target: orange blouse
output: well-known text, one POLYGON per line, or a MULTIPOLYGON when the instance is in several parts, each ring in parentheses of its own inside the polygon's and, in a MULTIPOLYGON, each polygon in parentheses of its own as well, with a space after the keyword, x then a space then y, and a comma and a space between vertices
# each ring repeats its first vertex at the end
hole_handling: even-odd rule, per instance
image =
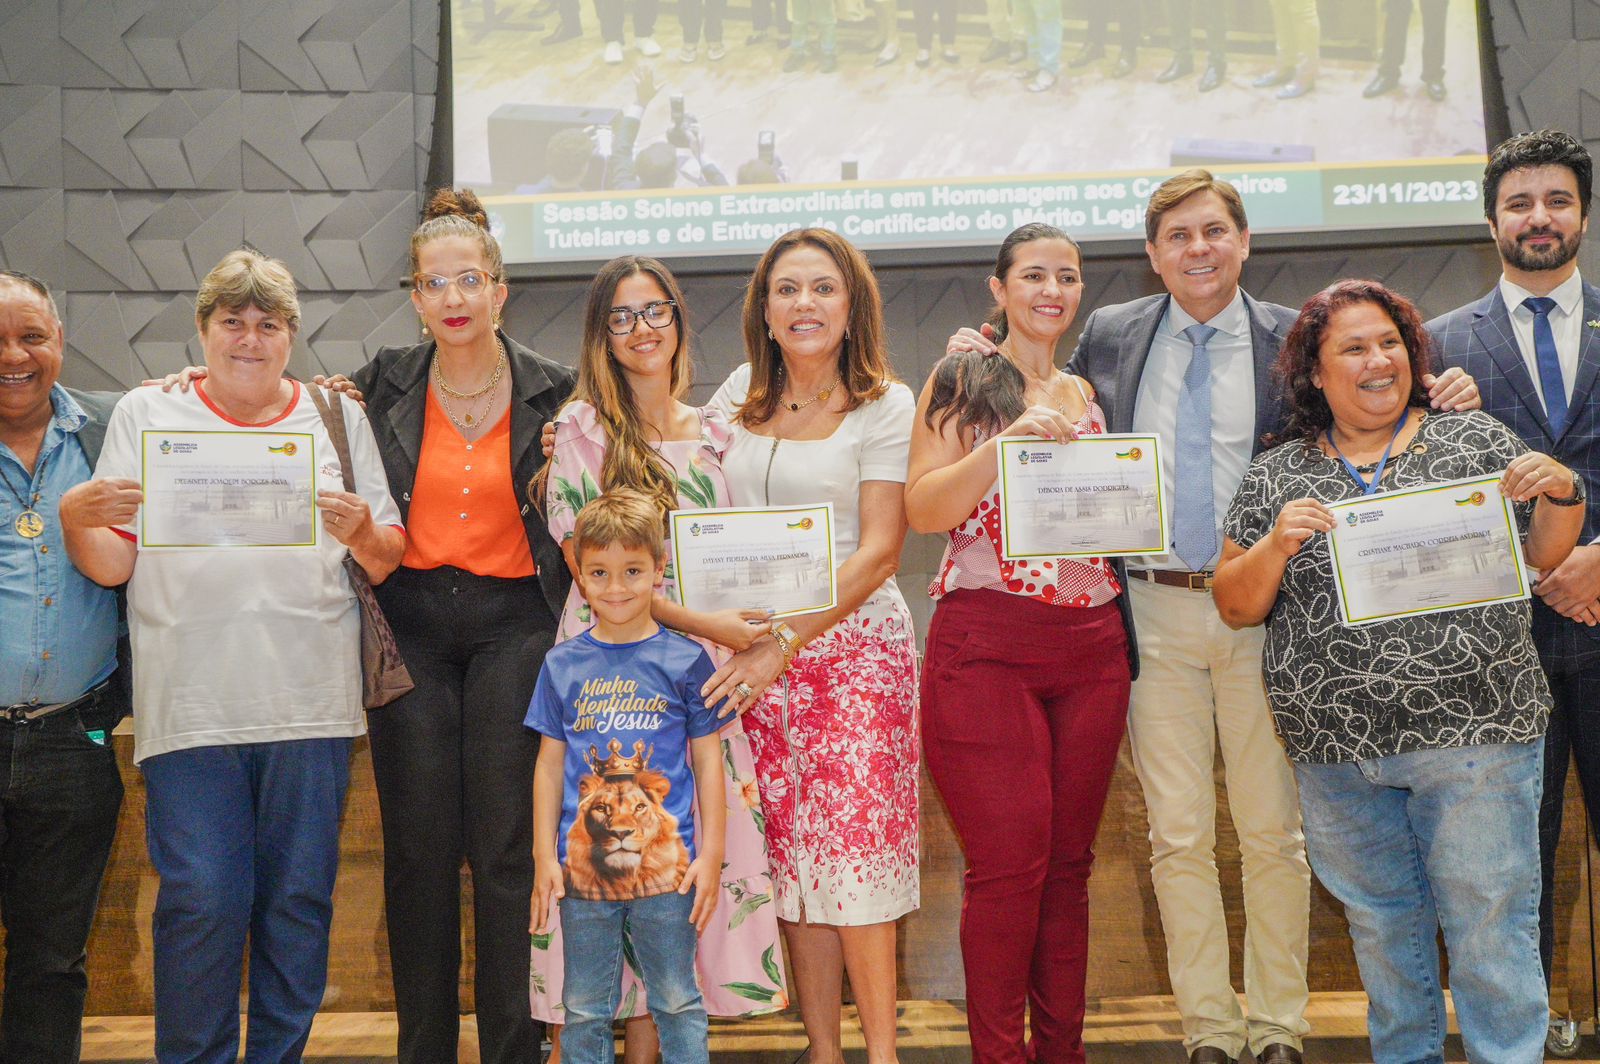
POLYGON ((407 522, 408 539, 402 565, 418 570, 450 565, 485 577, 524 578, 536 573, 521 513, 523 501, 512 481, 509 410, 486 434, 469 444, 451 423, 429 387, 422 444, 407 522))

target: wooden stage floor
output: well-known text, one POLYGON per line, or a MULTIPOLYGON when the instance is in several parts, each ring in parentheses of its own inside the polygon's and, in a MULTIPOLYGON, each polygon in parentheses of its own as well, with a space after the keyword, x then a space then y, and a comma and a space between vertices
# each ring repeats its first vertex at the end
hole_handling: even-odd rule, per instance
MULTIPOLYGON (((1180 1029, 1170 997, 1108 999, 1092 1004, 1086 1028, 1090 1064, 1175 1064, 1183 1060, 1180 1029)), ((394 1060, 395 1028, 393 1013, 324 1013, 319 1017, 304 1059, 322 1064, 385 1064, 394 1060)), ((714 1064, 797 1064, 804 1056, 805 1040, 797 1015, 792 1011, 751 1021, 712 1021, 711 1047, 714 1064)), ((968 1064, 964 1012, 959 1001, 906 1001, 900 1005, 899 1054, 903 1064, 968 1064)), ((1308 1015, 1314 1035, 1307 1043, 1307 1058, 1321 1064, 1367 1064, 1371 1060, 1364 1034, 1366 997, 1360 993, 1314 993, 1308 1015)), ((152 1022, 149 1017, 91 1017, 84 1022, 83 1061, 101 1064, 146 1064, 152 1057, 152 1022)), ((853 1063, 865 1059, 852 1009, 846 1009, 846 1057, 853 1063)), ((463 1021, 461 1062, 475 1062, 475 1022, 468 1016, 463 1021)), ((1589 1034, 1578 1061, 1600 1061, 1600 1044, 1589 1034)), ((1445 1057, 1450 1062, 1466 1061, 1458 1037, 1450 1036, 1445 1057)))

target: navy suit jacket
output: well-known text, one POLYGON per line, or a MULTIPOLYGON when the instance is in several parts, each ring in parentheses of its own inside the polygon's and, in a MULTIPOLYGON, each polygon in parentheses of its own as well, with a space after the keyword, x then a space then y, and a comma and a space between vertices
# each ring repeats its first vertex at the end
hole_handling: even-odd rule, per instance
MULTIPOLYGON (((1570 399, 1568 421, 1559 437, 1554 435, 1516 337, 1498 285, 1483 298, 1432 320, 1427 326, 1447 366, 1461 366, 1476 379, 1483 401, 1483 410, 1505 423, 1532 449, 1549 454, 1584 477, 1589 499, 1580 543, 1587 543, 1600 533, 1600 404, 1595 385, 1600 371, 1600 327, 1590 323, 1600 322, 1600 287, 1583 284, 1583 326, 1577 373, 1570 399)), ((1534 597, 1532 631, 1546 669, 1552 673, 1570 673, 1600 664, 1600 630, 1560 616, 1534 597)))

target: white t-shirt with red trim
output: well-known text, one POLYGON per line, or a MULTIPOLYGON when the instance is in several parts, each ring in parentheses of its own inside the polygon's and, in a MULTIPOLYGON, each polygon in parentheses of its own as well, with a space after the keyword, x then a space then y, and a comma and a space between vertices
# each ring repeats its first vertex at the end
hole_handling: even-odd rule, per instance
MULTIPOLYGON (((361 693, 358 605, 341 563, 347 548, 322 530, 313 549, 213 549, 140 551, 128 587, 129 623, 133 651, 135 761, 187 748, 360 735, 365 730, 361 693)), ((314 404, 294 381, 294 397, 283 414, 263 424, 245 425, 229 418, 210 402, 200 383, 187 394, 146 387, 129 392, 114 409, 95 476, 141 479, 141 430, 202 431, 269 428, 314 436, 319 485, 343 491, 341 463, 314 404)), ((402 527, 372 431, 360 406, 342 398, 357 489, 379 524, 402 527)), ((115 529, 132 540, 136 524, 115 529)))

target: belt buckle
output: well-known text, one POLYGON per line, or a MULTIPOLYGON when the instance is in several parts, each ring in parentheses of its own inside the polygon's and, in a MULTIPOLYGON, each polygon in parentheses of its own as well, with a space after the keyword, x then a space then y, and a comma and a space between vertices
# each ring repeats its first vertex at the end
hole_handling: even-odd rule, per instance
POLYGON ((1188 590, 1197 592, 1210 590, 1214 579, 1214 574, 1207 572, 1190 572, 1188 576, 1188 590))

